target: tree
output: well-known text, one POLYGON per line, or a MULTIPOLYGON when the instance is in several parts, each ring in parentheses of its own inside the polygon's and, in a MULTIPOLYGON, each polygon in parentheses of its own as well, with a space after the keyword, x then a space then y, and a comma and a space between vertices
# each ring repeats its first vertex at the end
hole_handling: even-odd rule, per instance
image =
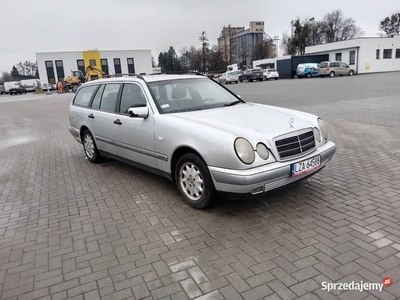
POLYGON ((398 11, 387 17, 380 22, 379 29, 385 33, 387 35, 396 34, 400 34, 400 14, 398 11))
POLYGON ((176 62, 177 58, 176 52, 172 46, 171 45, 168 51, 169 52, 160 52, 158 59, 159 63, 160 68, 161 66, 162 72, 166 72, 179 71, 180 67, 178 63, 176 62))
POLYGON ((19 63, 15 64, 16 69, 17 68, 19 75, 26 75, 35 76, 36 73, 38 68, 37 67, 37 62, 26 61, 24 62, 20 61, 19 63))
POLYGON ((16 66, 14 64, 11 71, 12 72, 10 72, 13 79, 18 76, 20 75, 18 70, 16 66))
POLYGON ((13 77, 12 77, 11 73, 7 72, 2 72, 2 74, 0 80, 0 84, 4 84, 4 82, 6 82, 13 81, 13 77))
POLYGON ((327 43, 346 40, 361 37, 363 34, 362 28, 356 25, 354 19, 350 18, 345 18, 343 13, 340 9, 330 12, 323 16, 322 21, 321 35, 324 42, 327 43))
POLYGON ((305 47, 312 45, 312 25, 309 21, 309 18, 304 18, 301 21, 299 17, 295 20, 292 20, 291 23, 292 28, 291 29, 292 32, 290 38, 287 32, 284 33, 282 39, 282 44, 285 54, 294 55, 305 55, 305 47))
POLYGON ((208 51, 209 44, 209 40, 207 36, 205 31, 202 31, 201 36, 200 34, 199 41, 201 42, 202 48, 202 71, 205 72, 206 70, 206 55, 208 51))

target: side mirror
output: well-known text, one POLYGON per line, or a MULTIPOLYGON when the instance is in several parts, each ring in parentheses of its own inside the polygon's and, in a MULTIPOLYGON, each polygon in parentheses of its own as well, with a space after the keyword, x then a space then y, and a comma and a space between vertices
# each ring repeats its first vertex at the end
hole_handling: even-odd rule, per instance
POLYGON ((147 107, 135 107, 133 108, 129 108, 128 111, 130 117, 143 118, 147 118, 149 114, 149 108, 147 107))

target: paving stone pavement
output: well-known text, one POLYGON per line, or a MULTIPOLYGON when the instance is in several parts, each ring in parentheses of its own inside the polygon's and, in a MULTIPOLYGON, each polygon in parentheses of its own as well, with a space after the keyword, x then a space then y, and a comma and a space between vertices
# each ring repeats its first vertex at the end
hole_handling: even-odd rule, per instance
MULTIPOLYGON (((363 98, 359 93, 336 101, 337 95, 329 90, 324 92, 325 102, 306 98, 281 101, 282 105, 323 115, 330 128, 330 137, 338 146, 337 152, 326 168, 310 179, 252 200, 242 201, 221 200, 207 210, 194 210, 183 202, 173 184, 163 178, 112 160, 96 165, 85 160, 81 147, 68 132, 68 110, 71 94, 37 97, 17 96, 11 101, 0 99, 0 299, 269 299, 400 299, 400 121, 392 116, 400 112, 400 89, 384 79, 387 74, 332 79, 332 90, 347 80, 365 81, 365 85, 388 84, 389 93, 379 98, 374 94, 363 98), (337 283, 364 282, 381 283, 385 276, 391 277, 394 283, 381 291, 322 291, 322 282, 337 283), (385 110, 391 117, 385 118, 385 110)), ((263 82, 248 91, 245 83, 236 86, 245 98, 262 91, 269 84, 295 87, 299 81, 285 80, 277 82, 263 82)), ((286 97, 286 90, 281 88, 281 95, 275 89, 272 103, 286 97)), ((329 82, 316 79, 301 84, 313 86, 329 82)))

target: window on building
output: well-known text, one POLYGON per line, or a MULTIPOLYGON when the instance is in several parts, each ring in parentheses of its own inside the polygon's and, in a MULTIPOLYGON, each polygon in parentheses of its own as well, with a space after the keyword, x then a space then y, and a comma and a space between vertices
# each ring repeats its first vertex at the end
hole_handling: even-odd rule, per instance
POLYGON ((354 65, 355 63, 355 51, 350 51, 349 63, 350 65, 354 65))
POLYGON ((78 70, 79 70, 83 73, 81 74, 85 74, 86 73, 85 69, 84 60, 77 60, 77 64, 78 70))
POLYGON ((400 49, 396 49, 395 58, 400 58, 400 49))
POLYGON ((134 59, 132 58, 127 58, 128 72, 129 73, 135 73, 134 59))
POLYGON ((120 74, 122 73, 121 68, 120 59, 118 58, 114 58, 113 60, 114 62, 115 74, 120 74))
POLYGON ((45 61, 46 68, 48 81, 50 83, 55 83, 55 75, 54 71, 53 62, 51 61, 45 61))
POLYGON ((376 59, 380 59, 380 49, 376 49, 376 59))
POLYGON ((109 75, 109 72, 108 63, 107 59, 101 59, 101 65, 102 71, 106 74, 104 75, 109 75))
POLYGON ((89 62, 90 66, 96 66, 96 60, 94 59, 90 59, 89 62))
POLYGON ((384 49, 383 52, 383 58, 386 59, 392 58, 392 49, 384 49))
POLYGON ((65 76, 63 66, 63 61, 61 60, 56 60, 55 62, 57 75, 58 79, 59 80, 64 81, 65 76))
POLYGON ((342 53, 336 53, 335 56, 335 60, 337 61, 341 61, 342 59, 342 53))

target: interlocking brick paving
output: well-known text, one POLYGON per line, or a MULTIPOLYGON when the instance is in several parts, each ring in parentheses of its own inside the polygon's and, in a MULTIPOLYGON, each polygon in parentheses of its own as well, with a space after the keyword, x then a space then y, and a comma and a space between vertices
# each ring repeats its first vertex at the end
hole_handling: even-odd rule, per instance
POLYGON ((239 201, 220 200, 207 210, 195 210, 185 204, 172 183, 160 177, 110 159, 100 164, 91 164, 85 159, 81 146, 69 134, 68 107, 72 94, 54 95, 0 96, 0 299, 396 299, 400 298, 400 149, 400 85, 400 72, 328 79, 291 80, 235 85, 231 87, 246 100, 255 95, 255 101, 303 110, 321 115, 329 125, 330 137, 338 146, 337 152, 326 168, 306 181, 268 194, 253 200, 239 201), (322 291, 321 282, 381 282, 386 275, 393 279, 393 284, 380 293, 375 291, 322 291))

